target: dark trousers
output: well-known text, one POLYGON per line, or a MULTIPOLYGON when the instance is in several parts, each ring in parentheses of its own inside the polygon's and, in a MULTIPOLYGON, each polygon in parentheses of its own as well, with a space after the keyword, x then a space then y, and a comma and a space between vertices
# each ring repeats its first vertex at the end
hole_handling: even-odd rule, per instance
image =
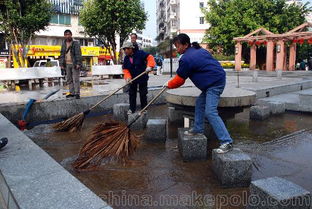
POLYGON ((136 107, 137 89, 139 85, 140 102, 141 104, 141 109, 143 109, 147 104, 147 92, 148 94, 147 85, 147 80, 146 82, 134 83, 130 84, 129 93, 130 110, 134 113, 136 111, 136 107))

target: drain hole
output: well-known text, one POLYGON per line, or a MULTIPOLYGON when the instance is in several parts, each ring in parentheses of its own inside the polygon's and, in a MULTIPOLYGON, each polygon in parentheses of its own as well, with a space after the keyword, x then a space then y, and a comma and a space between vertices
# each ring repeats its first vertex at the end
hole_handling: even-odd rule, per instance
POLYGON ((268 91, 266 91, 266 97, 270 97, 270 92, 268 91))
POLYGON ((301 84, 300 89, 301 90, 303 90, 303 86, 301 84))

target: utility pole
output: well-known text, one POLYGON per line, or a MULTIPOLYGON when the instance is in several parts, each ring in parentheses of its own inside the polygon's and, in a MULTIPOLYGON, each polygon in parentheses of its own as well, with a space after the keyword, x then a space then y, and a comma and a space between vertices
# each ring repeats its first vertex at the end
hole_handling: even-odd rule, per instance
POLYGON ((173 38, 172 34, 170 34, 170 38, 169 42, 170 46, 170 77, 172 77, 173 71, 172 73, 173 69, 172 56, 173 47, 172 46, 173 42, 172 44, 172 38, 173 38))

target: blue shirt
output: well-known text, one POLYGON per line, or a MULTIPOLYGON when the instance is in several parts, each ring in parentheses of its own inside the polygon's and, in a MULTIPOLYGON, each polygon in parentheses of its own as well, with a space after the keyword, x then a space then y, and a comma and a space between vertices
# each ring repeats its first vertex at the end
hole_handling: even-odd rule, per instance
MULTIPOLYGON (((130 57, 131 56, 125 56, 123 65, 123 69, 128 69, 130 72, 132 79, 134 78, 146 70, 147 64, 147 58, 149 55, 149 54, 141 50, 136 50, 132 56, 133 61, 131 64, 130 57)), ((142 76, 135 81, 133 81, 139 83, 143 82, 146 82, 148 79, 148 75, 146 74, 142 76)))
POLYGON ((177 72, 178 75, 184 79, 190 78, 196 87, 203 91, 212 86, 225 85, 225 71, 217 60, 213 58, 211 54, 206 50, 202 48, 196 49, 190 46, 185 52, 179 61, 179 66, 177 72))

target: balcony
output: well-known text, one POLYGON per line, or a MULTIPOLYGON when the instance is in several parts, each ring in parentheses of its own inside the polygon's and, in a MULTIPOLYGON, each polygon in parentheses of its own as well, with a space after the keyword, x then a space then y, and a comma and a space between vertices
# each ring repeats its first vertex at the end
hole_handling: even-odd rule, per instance
POLYGON ((170 19, 175 19, 177 16, 178 15, 174 12, 171 12, 169 18, 170 19))

